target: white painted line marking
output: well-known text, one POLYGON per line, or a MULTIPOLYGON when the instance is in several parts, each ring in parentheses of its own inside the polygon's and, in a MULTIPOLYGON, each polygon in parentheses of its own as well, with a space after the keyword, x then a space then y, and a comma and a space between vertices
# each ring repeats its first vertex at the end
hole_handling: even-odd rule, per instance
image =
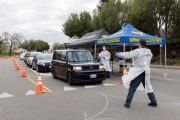
POLYGON ((115 84, 103 83, 104 86, 115 86, 117 84, 115 84))
POLYGON ((106 95, 107 94, 102 93, 101 94, 105 96, 106 100, 106 105, 104 109, 97 114, 92 117, 91 117, 87 119, 87 114, 85 113, 84 112, 85 118, 84 120, 105 120, 110 119, 112 118, 108 118, 98 119, 92 119, 99 115, 105 110, 107 109, 108 105, 108 99, 106 95))
POLYGON ((1 98, 14 97, 16 96, 3 92, 5 93, 2 93, 0 96, 0 98, 1 98))
POLYGON ((99 86, 93 86, 89 85, 87 86, 83 86, 86 88, 95 88, 99 86))
MULTIPOLYGON (((52 76, 52 74, 50 73, 41 73, 41 75, 46 76, 52 76)), ((37 71, 31 69, 31 71, 35 73, 36 74, 38 74, 37 71)))
MULTIPOLYGON (((173 106, 180 107, 180 103, 175 102, 173 103, 159 102, 156 103, 160 104, 164 104, 173 106)), ((103 93, 101 93, 107 96, 115 97, 118 98, 122 99, 126 99, 126 97, 122 97, 110 95, 103 93)), ((148 102, 150 101, 136 99, 134 99, 132 100, 144 102, 148 102)))
POLYGON ((155 78, 167 80, 172 80, 174 79, 170 79, 164 78, 156 77, 150 76, 153 78, 155 78))
POLYGON ((73 88, 64 86, 64 91, 77 90, 77 88, 73 88))
POLYGON ((30 90, 24 95, 31 95, 35 94, 35 91, 30 90))

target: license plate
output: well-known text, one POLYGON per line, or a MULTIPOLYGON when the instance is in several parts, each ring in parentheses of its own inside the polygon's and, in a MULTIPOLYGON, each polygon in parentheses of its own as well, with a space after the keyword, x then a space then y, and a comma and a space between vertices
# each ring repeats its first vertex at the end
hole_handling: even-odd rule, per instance
POLYGON ((51 68, 51 66, 48 67, 51 68))
POLYGON ((97 77, 96 74, 92 74, 91 73, 90 78, 96 78, 97 77))

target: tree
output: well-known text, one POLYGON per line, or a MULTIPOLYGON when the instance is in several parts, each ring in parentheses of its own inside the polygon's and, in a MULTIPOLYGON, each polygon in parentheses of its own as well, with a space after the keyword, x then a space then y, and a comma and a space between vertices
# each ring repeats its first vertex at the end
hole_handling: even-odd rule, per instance
POLYGON ((68 19, 64 22, 62 26, 63 27, 62 31, 63 29, 64 34, 70 37, 70 38, 74 36, 74 35, 79 36, 81 36, 80 29, 81 31, 80 26, 81 28, 80 23, 80 21, 77 13, 71 13, 71 14, 68 19))
POLYGON ((52 49, 54 50, 58 50, 59 49, 58 45, 59 47, 59 43, 55 42, 54 44, 53 42, 52 49))
POLYGON ((113 33, 117 32, 122 27, 123 23, 123 22, 120 21, 124 21, 122 17, 121 15, 120 17, 120 13, 122 13, 123 9, 123 5, 120 0, 110 0, 106 2, 103 2, 99 5, 97 7, 93 12, 93 18, 92 16, 93 20, 92 19, 91 24, 95 30, 99 29, 103 29, 102 28, 106 30, 107 31, 112 34, 113 33))
POLYGON ((23 48, 29 51, 42 51, 50 49, 49 48, 49 44, 46 42, 42 40, 38 40, 30 39, 32 40, 27 41, 29 40, 25 40, 24 43, 22 43, 19 47, 23 48))
POLYGON ((99 16, 98 9, 97 8, 93 10, 93 14, 91 22, 91 26, 92 26, 94 30, 98 30, 101 29, 100 23, 99 20, 100 19, 99 16))
POLYGON ((36 45, 36 51, 42 51, 50 49, 49 48, 49 44, 46 42, 42 40, 37 40, 35 41, 36 45))
POLYGON ((11 57, 13 47, 15 47, 21 44, 21 41, 25 40, 24 39, 23 35, 19 33, 13 33, 12 35, 7 32, 3 32, 1 36, 1 37, 4 41, 7 46, 9 47, 9 54, 11 57))
POLYGON ((3 53, 7 53, 8 51, 8 47, 4 42, 0 41, 1 42, 0 47, 0 54, 3 53))
POLYGON ((76 13, 71 13, 71 14, 68 19, 64 22, 62 26, 63 26, 63 29, 62 29, 64 33, 65 34, 71 38, 72 37, 75 35, 79 37, 83 36, 84 34, 88 32, 92 32, 93 30, 92 26, 91 25, 91 20, 92 20, 91 16, 89 12, 83 11, 85 12, 81 12, 79 15, 76 13))
POLYGON ((83 11, 85 12, 81 12, 79 15, 80 23, 81 32, 79 37, 80 37, 89 32, 92 32, 93 30, 92 26, 91 25, 91 20, 92 20, 91 16, 89 12, 83 11))

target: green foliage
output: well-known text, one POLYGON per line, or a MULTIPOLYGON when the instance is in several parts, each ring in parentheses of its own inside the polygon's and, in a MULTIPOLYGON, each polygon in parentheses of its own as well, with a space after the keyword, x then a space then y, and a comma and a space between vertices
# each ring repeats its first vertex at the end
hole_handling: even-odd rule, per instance
POLYGON ((64 28, 62 29, 64 33, 65 34, 70 37, 73 37, 75 35, 79 37, 80 37, 86 33, 88 32, 92 32, 93 30, 91 24, 91 18, 92 20, 90 13, 85 11, 83 13, 82 11, 79 15, 76 13, 71 13, 71 14, 68 19, 64 22, 62 26, 64 28))
POLYGON ((29 51, 42 51, 50 49, 49 48, 49 44, 46 42, 42 40, 36 40, 30 39, 32 40, 27 41, 29 40, 25 40, 24 43, 22 43, 19 47, 23 48, 29 51))
POLYGON ((0 54, 8 53, 8 49, 9 50, 7 45, 5 43, 1 42, 0 45, 0 54))
POLYGON ((121 19, 119 14, 120 14, 122 8, 121 5, 121 1, 119 0, 115 1, 117 0, 111 0, 108 2, 106 2, 101 5, 101 7, 99 15, 99 21, 101 28, 103 28, 109 32, 110 34, 111 32, 111 34, 116 32, 120 30, 118 29, 121 29, 121 27, 120 23, 119 23, 121 19))
POLYGON ((151 64, 155 62, 157 62, 157 58, 152 58, 151 60, 151 64))
POLYGON ((180 65, 180 60, 178 59, 167 59, 167 65, 180 65))
POLYGON ((52 49, 54 50, 58 50, 59 49, 58 45, 60 44, 56 42, 54 44, 53 42, 52 49))

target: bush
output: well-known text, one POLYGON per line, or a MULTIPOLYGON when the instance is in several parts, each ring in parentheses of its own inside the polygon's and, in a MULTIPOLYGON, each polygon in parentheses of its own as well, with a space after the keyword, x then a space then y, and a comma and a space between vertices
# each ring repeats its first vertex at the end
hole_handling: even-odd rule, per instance
POLYGON ((176 65, 174 64, 179 65, 180 65, 180 59, 167 59, 167 65, 176 65))
POLYGON ((157 62, 157 58, 152 58, 151 60, 151 64, 155 62, 157 62))

